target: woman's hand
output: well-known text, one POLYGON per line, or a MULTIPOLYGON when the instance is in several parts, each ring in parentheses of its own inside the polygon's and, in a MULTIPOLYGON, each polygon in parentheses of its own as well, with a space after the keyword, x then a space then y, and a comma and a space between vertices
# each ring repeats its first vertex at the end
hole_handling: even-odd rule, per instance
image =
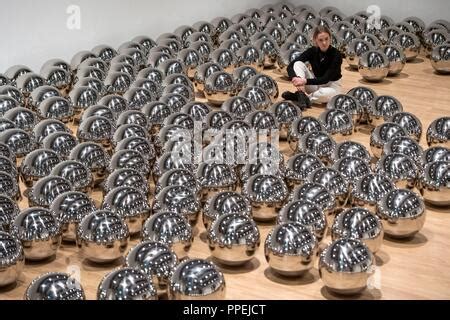
POLYGON ((306 80, 299 77, 293 77, 291 81, 294 86, 297 87, 301 87, 305 85, 306 84, 306 80))

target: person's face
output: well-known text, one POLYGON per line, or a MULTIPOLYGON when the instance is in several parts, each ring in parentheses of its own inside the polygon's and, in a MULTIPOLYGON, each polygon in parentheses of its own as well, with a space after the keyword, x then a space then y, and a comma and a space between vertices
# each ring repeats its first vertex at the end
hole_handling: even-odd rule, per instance
POLYGON ((323 33, 319 33, 315 39, 316 46, 319 47, 322 52, 323 52, 327 51, 331 43, 331 40, 329 34, 325 32, 321 32, 323 33))

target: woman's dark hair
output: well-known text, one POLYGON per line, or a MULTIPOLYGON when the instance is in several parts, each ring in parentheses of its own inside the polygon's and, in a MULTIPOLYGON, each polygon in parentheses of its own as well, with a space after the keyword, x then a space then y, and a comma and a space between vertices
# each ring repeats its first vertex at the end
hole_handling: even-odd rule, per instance
POLYGON ((313 37, 313 39, 316 39, 319 34, 322 33, 327 33, 330 37, 330 38, 332 37, 330 29, 327 27, 322 25, 318 25, 314 30, 313 37))

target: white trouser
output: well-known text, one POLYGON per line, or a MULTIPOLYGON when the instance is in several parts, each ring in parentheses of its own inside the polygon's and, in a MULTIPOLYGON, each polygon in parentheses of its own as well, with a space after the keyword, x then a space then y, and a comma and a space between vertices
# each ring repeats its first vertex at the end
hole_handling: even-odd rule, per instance
MULTIPOLYGON (((341 79, 335 81, 329 81, 328 83, 321 85, 306 85, 305 88, 306 93, 310 94, 310 99, 312 103, 318 103, 316 104, 326 103, 333 97, 338 94, 342 93, 342 86, 341 79)), ((294 71, 298 77, 305 79, 315 78, 314 73, 307 67, 305 63, 298 61, 293 66, 294 71)))

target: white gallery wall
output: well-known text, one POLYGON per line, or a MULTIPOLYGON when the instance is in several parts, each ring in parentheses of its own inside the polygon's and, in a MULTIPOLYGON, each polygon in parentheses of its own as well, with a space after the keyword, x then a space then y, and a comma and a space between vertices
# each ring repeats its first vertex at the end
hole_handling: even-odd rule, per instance
MULTIPOLYGON (((200 20, 210 21, 217 16, 229 17, 253 7, 259 8, 266 4, 280 2, 275 0, 164 0, 160 1, 138 0, 121 1, 117 0, 0 0, 0 28, 1 32, 0 43, 0 74, 14 64, 23 64, 38 72, 44 62, 52 58, 60 58, 69 62, 75 53, 82 50, 89 50, 99 44, 107 44, 117 48, 122 43, 138 35, 145 35, 155 38, 161 33, 174 31, 180 25, 191 25, 200 20)), ((386 14, 399 21, 410 14, 418 16, 428 23, 439 18, 449 19, 450 7, 448 0, 413 0, 407 1, 385 0, 362 0, 358 1, 342 0, 290 0, 295 5, 308 4, 317 9, 330 5, 338 7, 346 14, 351 14, 375 4, 379 6, 382 14, 386 14)))

